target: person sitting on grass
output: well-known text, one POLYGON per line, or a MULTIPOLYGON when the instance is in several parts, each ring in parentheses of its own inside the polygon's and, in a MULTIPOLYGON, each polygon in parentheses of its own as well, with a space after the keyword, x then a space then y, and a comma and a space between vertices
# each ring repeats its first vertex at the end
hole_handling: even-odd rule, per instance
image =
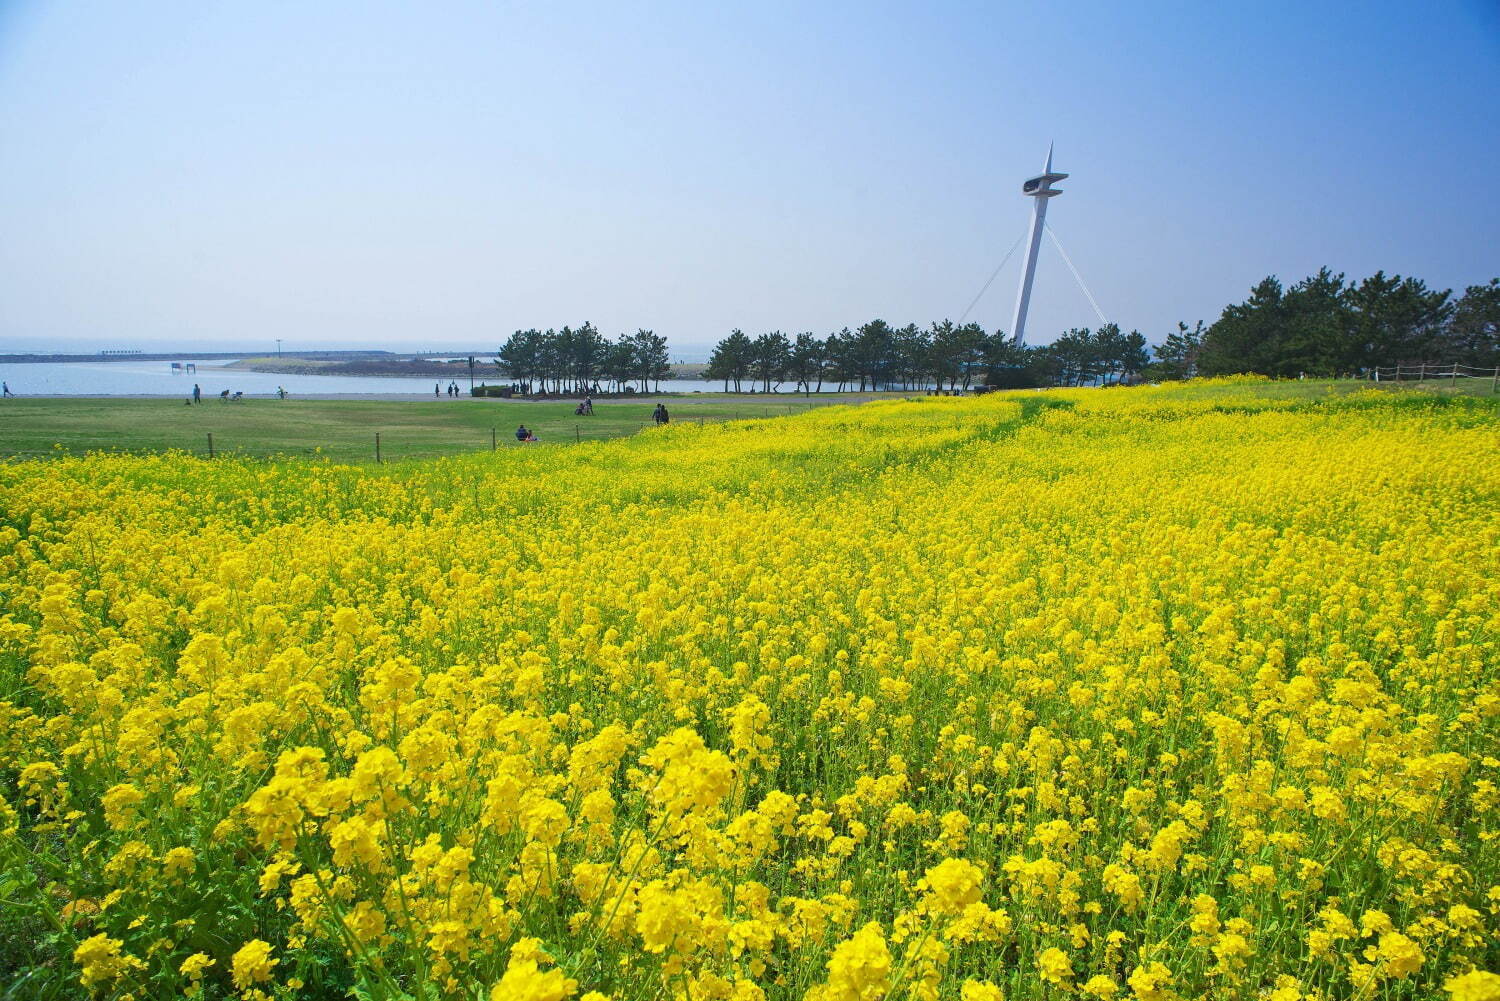
POLYGON ((521 442, 535 442, 539 440, 532 431, 528 429, 523 423, 518 428, 515 434, 516 439, 521 442))

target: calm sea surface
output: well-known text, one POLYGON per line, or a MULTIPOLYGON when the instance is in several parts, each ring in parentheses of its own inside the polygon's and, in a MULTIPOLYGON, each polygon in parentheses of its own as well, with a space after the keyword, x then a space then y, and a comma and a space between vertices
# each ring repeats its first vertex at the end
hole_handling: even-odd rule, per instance
MULTIPOLYGON (((0 376, 17 396, 135 396, 188 397, 197 382, 205 397, 213 397, 225 389, 251 396, 274 396, 279 385, 293 395, 321 396, 339 394, 404 394, 432 397, 436 378, 340 376, 275 374, 224 368, 226 360, 196 361, 197 374, 174 372, 167 361, 111 361, 55 363, 0 364, 0 376)), ((663 392, 721 392, 724 384, 692 380, 662 381, 663 392)), ((456 379, 467 396, 468 378, 456 379)), ((479 379, 493 384, 501 380, 480 375, 479 379)))

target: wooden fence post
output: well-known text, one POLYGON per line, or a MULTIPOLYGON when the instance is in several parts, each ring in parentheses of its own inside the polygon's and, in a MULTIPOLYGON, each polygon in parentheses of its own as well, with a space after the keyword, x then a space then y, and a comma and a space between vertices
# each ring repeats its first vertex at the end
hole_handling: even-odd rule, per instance
POLYGON ((381 432, 375 432, 375 457, 377 464, 381 464, 382 460, 381 455, 381 432))
POLYGON ((491 440, 492 452, 497 450, 497 445, 496 428, 491 428, 491 440))
POLYGON ((579 425, 575 424, 575 444, 581 443, 581 430, 579 425))
POLYGON ((1492 380, 1492 393, 1500 392, 1500 366, 1497 366, 1494 372, 1492 380))
POLYGON ((215 451, 212 432, 207 432, 208 452, 210 458, 214 458, 215 455, 215 451))

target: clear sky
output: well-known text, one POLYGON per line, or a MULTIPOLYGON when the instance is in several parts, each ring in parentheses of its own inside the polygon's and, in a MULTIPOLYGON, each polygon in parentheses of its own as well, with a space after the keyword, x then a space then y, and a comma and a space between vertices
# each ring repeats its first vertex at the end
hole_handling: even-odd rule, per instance
MULTIPOLYGON (((1344 3, 701 3, 605 3, 0 0, 0 350, 221 345, 229 350, 367 345, 405 348, 494 346, 515 328, 595 322, 607 335, 647 326, 669 337, 676 357, 696 356, 731 329, 829 332, 879 316, 897 324, 958 317, 1028 223, 1019 181, 1040 170, 1049 140, 1068 179, 1048 218, 1108 318, 1158 341, 1179 320, 1211 320, 1267 273, 1293 281, 1325 264, 1358 277, 1381 268, 1456 289, 1500 274, 1500 5, 1493 0, 1344 3)), ((1098 320, 1053 247, 1044 242, 1028 334, 1033 344, 1098 320)), ((1019 251, 970 316, 991 329, 1010 324, 1019 251)))

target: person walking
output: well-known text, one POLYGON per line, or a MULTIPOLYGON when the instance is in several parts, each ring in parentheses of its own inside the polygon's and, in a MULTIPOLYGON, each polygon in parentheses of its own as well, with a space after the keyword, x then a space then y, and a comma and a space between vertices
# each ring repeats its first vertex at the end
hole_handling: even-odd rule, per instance
POLYGON ((10 389, 7 382, 0 382, 0 387, 3 387, 3 398, 12 398, 16 396, 10 389))
POLYGON ((439 387, 439 384, 435 382, 434 387, 434 396, 438 397, 441 395, 439 387))
POLYGON ((201 403, 201 389, 200 385, 195 383, 192 392, 192 402, 195 404, 201 403))

